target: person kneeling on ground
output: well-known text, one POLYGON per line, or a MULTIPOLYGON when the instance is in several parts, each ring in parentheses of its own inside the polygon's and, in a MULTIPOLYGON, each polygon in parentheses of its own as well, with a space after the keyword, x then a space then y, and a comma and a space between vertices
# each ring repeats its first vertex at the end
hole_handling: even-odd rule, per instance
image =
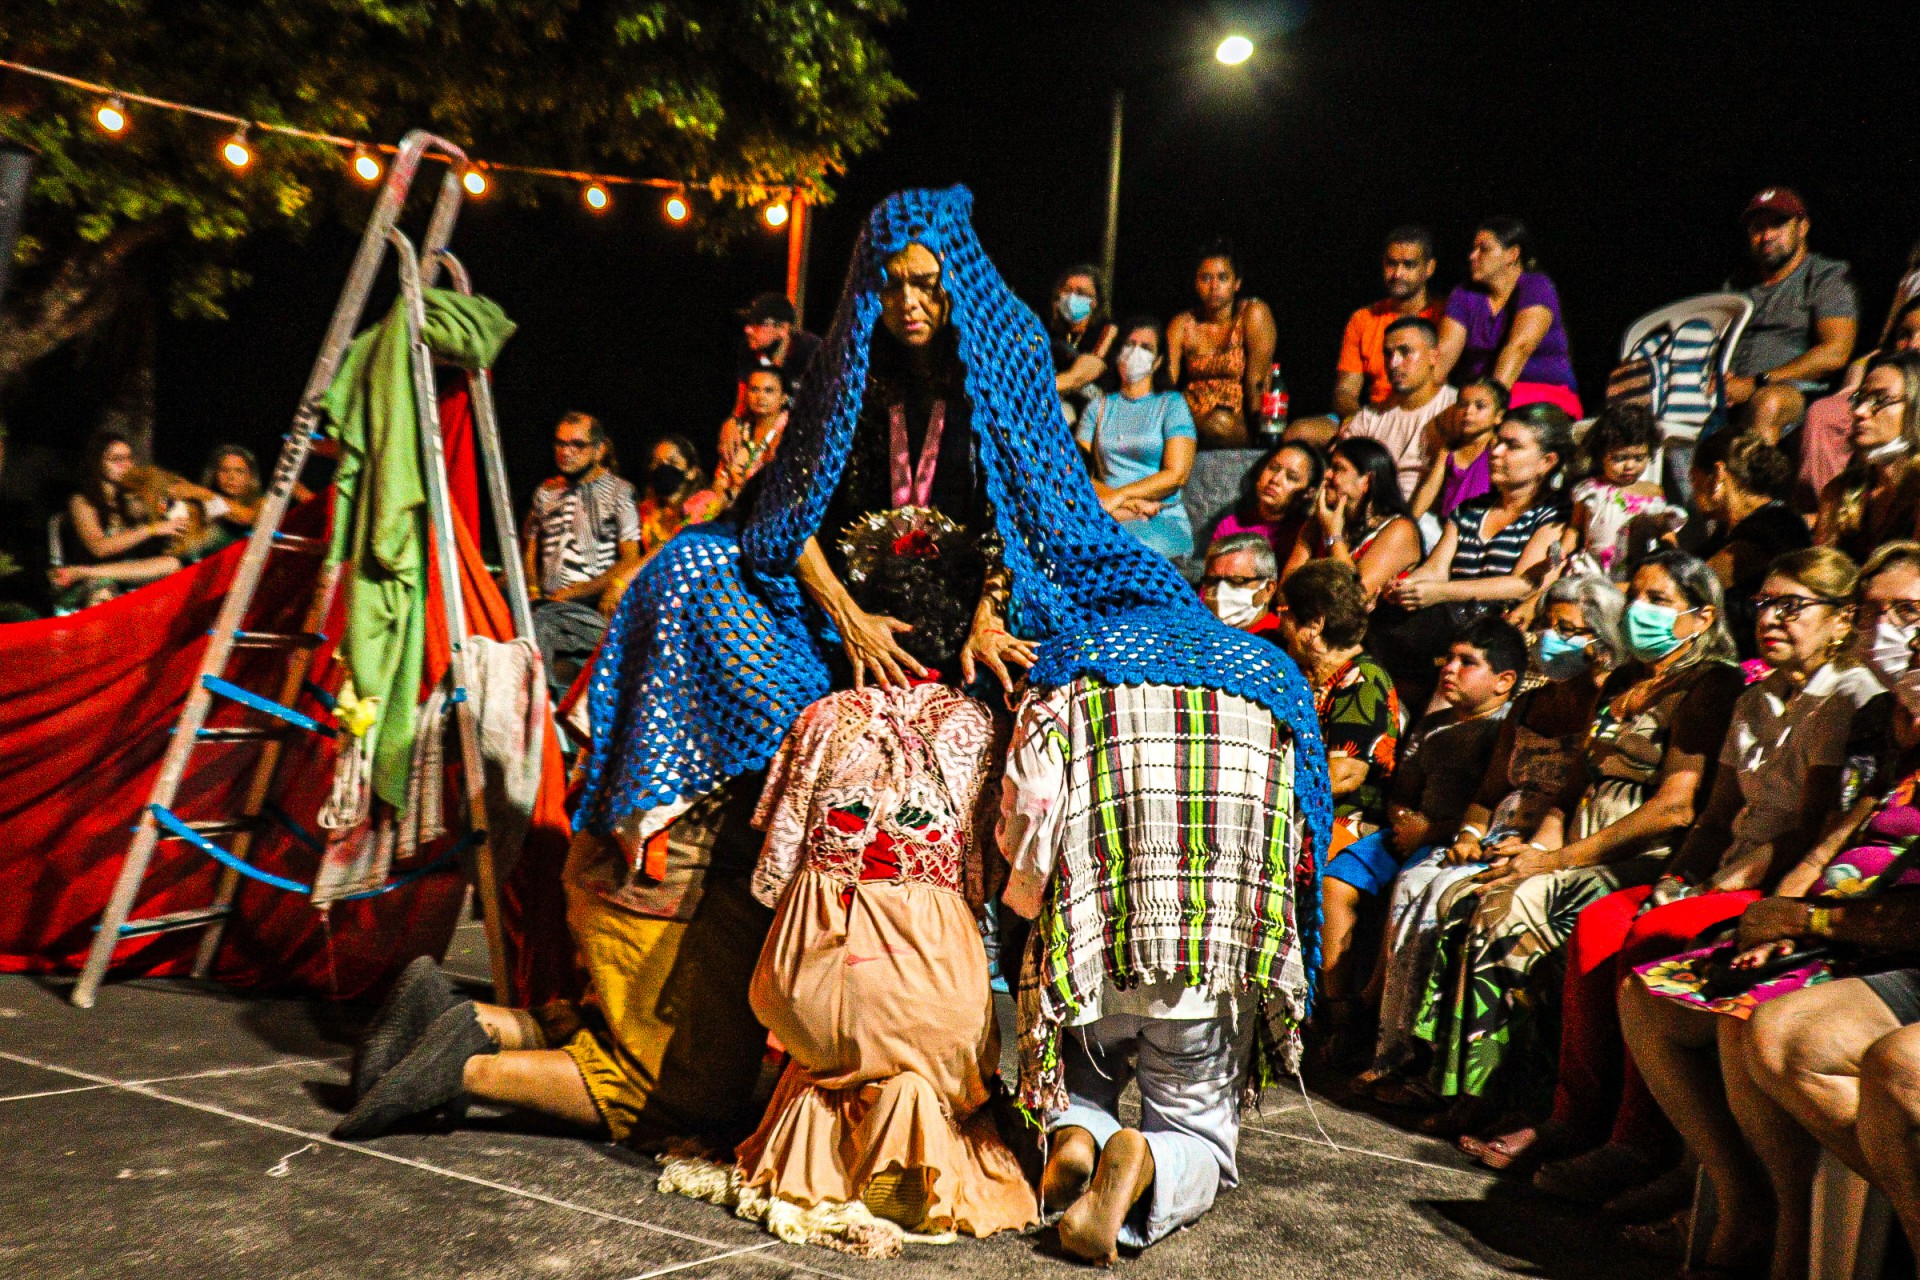
POLYGON ((1314 762, 1284 723, 1259 704, 1205 688, 1161 684, 1115 685, 1084 676, 1029 696, 1018 715, 1002 791, 999 841, 1013 868, 1003 901, 1033 926, 1020 987, 1020 1101, 1045 1117, 1052 1144, 1041 1187, 1044 1208, 1059 1214, 1060 1243, 1072 1256, 1101 1265, 1113 1262, 1118 1244, 1142 1249, 1205 1214, 1220 1188, 1236 1186, 1239 1113, 1244 1098, 1296 1066, 1310 959, 1300 953, 1294 886, 1311 882, 1313 849, 1298 803, 1314 762), (1119 1119, 1119 1097, 1130 1082, 1138 1082, 1142 1101, 1138 1129, 1119 1119))
MULTIPOLYGON (((997 1128, 999 1041, 977 913, 1003 874, 979 825, 1001 736, 987 707, 933 676, 907 684, 840 690, 811 704, 787 736, 771 768, 755 821, 768 832, 753 887, 759 901, 778 906, 750 988, 753 1010, 792 1056, 762 1123, 725 1170, 701 1161, 669 1161, 660 1189, 727 1204, 788 1240, 870 1257, 897 1256, 908 1233, 986 1235, 1033 1224, 1038 1208, 1021 1166, 997 1128)), ((934 513, 906 510, 845 537, 850 592, 861 608, 908 623, 901 640, 916 662, 971 682, 973 663, 956 661, 968 633, 979 572, 958 528, 934 513)))
POLYGON ((697 802, 647 845, 640 868, 631 867, 613 839, 576 834, 563 874, 569 926, 590 989, 578 1003, 560 1002, 529 1011, 465 1000, 428 956, 410 964, 366 1032, 353 1066, 354 1108, 333 1132, 340 1139, 370 1139, 419 1114, 446 1110, 459 1117, 473 1100, 511 1104, 645 1147, 684 1137, 725 1147, 751 1128, 760 1114, 752 1105, 767 1040, 748 1002, 749 980, 772 916, 748 892, 759 842, 750 822, 760 776, 747 774, 697 802))

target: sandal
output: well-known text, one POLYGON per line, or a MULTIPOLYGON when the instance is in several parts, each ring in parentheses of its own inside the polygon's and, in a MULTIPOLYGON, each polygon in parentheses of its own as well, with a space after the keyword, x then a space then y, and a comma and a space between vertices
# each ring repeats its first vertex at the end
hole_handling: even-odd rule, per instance
POLYGON ((1457 1139, 1460 1149, 1486 1167, 1498 1171, 1510 1171, 1523 1164, 1534 1166, 1564 1150, 1568 1140, 1565 1127, 1548 1120, 1504 1133, 1489 1139, 1483 1139, 1467 1134, 1457 1139))

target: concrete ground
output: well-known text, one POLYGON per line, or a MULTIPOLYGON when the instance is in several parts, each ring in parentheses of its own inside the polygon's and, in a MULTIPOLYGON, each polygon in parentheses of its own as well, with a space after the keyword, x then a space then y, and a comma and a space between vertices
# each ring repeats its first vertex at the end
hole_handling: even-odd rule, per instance
MULTIPOLYGON (((780 1242, 715 1207, 655 1192, 652 1164, 624 1150, 504 1116, 452 1134, 395 1134, 368 1144, 339 1144, 325 1137, 345 1103, 348 1051, 364 1010, 311 1001, 242 998, 187 982, 139 981, 107 986, 92 1012, 66 1003, 66 982, 0 978, 0 1276, 53 1280, 68 1277, 560 1278, 635 1280, 651 1277, 1071 1276, 1048 1231, 943 1246, 914 1246, 897 1262, 871 1262, 780 1242)), ((1317 1099, 1275 1091, 1241 1131, 1241 1182, 1203 1221, 1116 1268, 1123 1276, 1363 1279, 1525 1276, 1637 1280, 1673 1270, 1623 1250, 1595 1213, 1552 1204, 1472 1166, 1448 1146, 1317 1099)), ((485 973, 478 926, 463 926, 447 966, 475 979, 485 973)))

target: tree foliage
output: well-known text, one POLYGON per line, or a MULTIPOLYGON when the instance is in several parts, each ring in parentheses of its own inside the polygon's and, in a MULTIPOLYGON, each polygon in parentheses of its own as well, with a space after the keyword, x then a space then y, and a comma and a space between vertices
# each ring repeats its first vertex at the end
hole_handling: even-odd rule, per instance
MULTIPOLYGON (((886 111, 907 95, 877 37, 903 11, 899 0, 0 0, 6 58, 95 81, 261 120, 373 140, 396 140, 407 128, 427 127, 488 160, 686 179, 692 187, 721 183, 796 185, 814 200, 829 198, 831 178, 884 135, 886 111)), ((255 165, 238 175, 218 159, 225 126, 132 104, 126 133, 112 138, 92 124, 93 101, 71 89, 0 71, 0 137, 39 153, 11 294, 0 318, 0 391, 40 357, 101 327, 127 300, 155 285, 177 313, 220 316, 222 297, 244 283, 231 252, 251 231, 269 226, 300 232, 332 206, 356 217, 371 201, 346 178, 344 153, 329 145, 254 134, 255 165)))

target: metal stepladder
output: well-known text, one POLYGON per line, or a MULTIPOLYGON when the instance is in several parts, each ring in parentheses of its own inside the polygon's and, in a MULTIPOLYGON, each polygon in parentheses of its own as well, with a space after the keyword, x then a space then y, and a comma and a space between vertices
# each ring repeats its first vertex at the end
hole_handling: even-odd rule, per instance
MULTIPOLYGON (((293 732, 332 732, 294 706, 304 688, 339 586, 340 566, 322 566, 300 632, 274 633, 243 629, 271 554, 324 555, 328 542, 281 532, 298 479, 319 435, 321 402, 355 333, 389 248, 395 255, 407 332, 428 512, 451 652, 452 708, 457 725, 476 892, 482 906, 496 996, 506 998, 507 972, 491 846, 485 832, 484 774, 474 702, 466 695, 467 628, 431 355, 423 340, 424 294, 444 262, 459 292, 471 293, 469 274, 447 248, 465 194, 460 179, 466 154, 454 144, 417 129, 400 142, 300 400, 240 562, 228 590, 72 996, 75 1006, 91 1008, 120 941, 168 932, 203 929, 192 975, 204 980, 211 968, 233 906, 253 837, 266 824, 286 736, 293 732), (130 920, 159 841, 183 840, 224 865, 209 906, 130 920), (185 820, 172 811, 195 749, 226 743, 258 744, 238 816, 185 820), (430 150, 449 161, 419 252, 397 225, 421 162, 430 150), (273 649, 288 655, 276 696, 269 697, 242 688, 225 675, 235 649, 273 649), (277 720, 278 726, 207 727, 217 697, 277 720), (215 836, 232 836, 230 850, 211 843, 215 836)), ((505 570, 507 594, 517 637, 532 638, 531 612, 487 370, 467 374, 472 413, 505 570)), ((289 891, 306 887, 264 876, 289 891)))

